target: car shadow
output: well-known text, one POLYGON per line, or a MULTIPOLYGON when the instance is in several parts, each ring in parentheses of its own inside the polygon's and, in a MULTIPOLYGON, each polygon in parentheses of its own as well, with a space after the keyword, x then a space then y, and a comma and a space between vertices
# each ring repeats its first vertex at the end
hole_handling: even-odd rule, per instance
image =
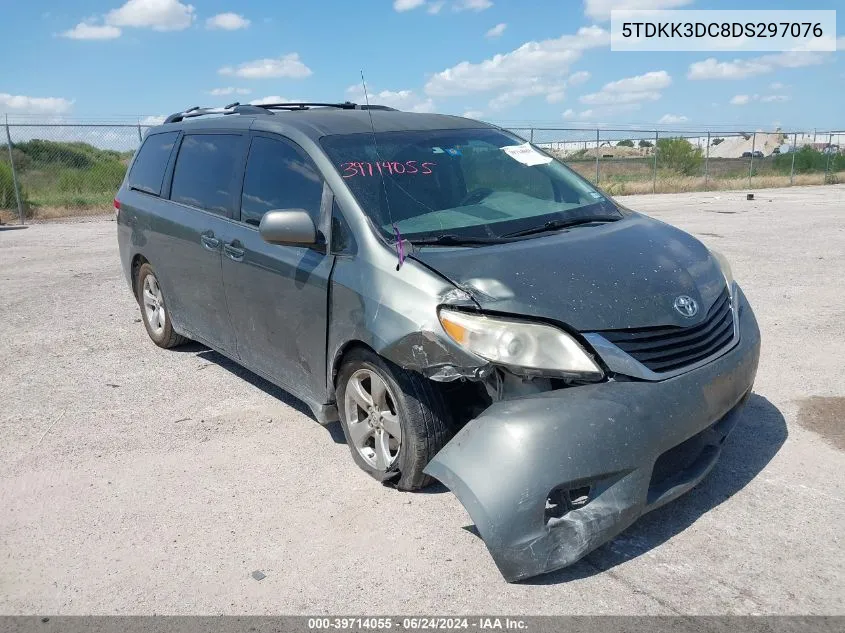
POLYGON ((777 453, 788 437, 785 419, 779 410, 768 399, 752 393, 739 422, 730 436, 714 469, 698 486, 682 497, 643 516, 624 532, 569 567, 522 581, 523 584, 546 585, 563 583, 596 575, 644 554, 657 547, 689 527, 700 517, 734 495, 754 479, 777 453))
POLYGON ((288 392, 242 366, 236 362, 209 348, 199 343, 191 342, 175 348, 171 351, 194 354, 198 358, 221 367, 236 376, 297 411, 316 421, 313 413, 308 405, 288 392))

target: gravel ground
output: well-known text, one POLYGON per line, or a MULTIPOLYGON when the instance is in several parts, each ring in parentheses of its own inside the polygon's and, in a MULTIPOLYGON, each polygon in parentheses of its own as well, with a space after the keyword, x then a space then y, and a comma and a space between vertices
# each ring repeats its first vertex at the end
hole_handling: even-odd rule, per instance
POLYGON ((120 271, 113 221, 38 224, 22 230, 0 230, 0 402, 0 613, 107 614, 421 613, 613 614, 845 614, 845 460, 842 428, 845 417, 845 186, 761 191, 752 203, 738 192, 630 197, 624 203, 689 231, 728 257, 760 320, 764 343, 756 393, 714 472, 690 494, 648 516, 573 567, 518 585, 504 583, 481 541, 465 528, 472 523, 459 502, 442 487, 411 495, 379 486, 354 466, 337 425, 321 428, 292 397, 199 345, 172 352, 158 349, 148 339, 120 271))

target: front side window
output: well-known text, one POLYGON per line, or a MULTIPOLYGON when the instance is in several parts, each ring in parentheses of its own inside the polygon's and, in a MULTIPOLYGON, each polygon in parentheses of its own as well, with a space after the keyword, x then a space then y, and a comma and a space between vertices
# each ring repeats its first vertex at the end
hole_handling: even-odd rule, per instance
POLYGON ((255 137, 252 142, 247 163, 241 203, 241 221, 255 226, 259 226, 262 216, 267 212, 273 210, 296 209, 305 210, 318 225, 322 197, 323 181, 317 168, 308 156, 299 149, 284 141, 263 137, 255 137))
POLYGON ((382 234, 390 239, 394 234, 394 226, 406 237, 423 239, 446 235, 461 238, 502 238, 552 222, 611 221, 623 217, 614 204, 586 181, 561 163, 509 133, 492 128, 389 132, 369 134, 331 135, 320 140, 325 151, 367 215, 382 234))
POLYGON ((234 211, 236 192, 239 188, 239 178, 244 138, 240 135, 228 134, 192 134, 184 137, 177 157, 170 196, 171 200, 199 208, 226 216, 234 211))
POLYGON ((155 195, 160 195, 165 173, 174 144, 179 136, 177 131, 150 135, 146 138, 135 159, 128 180, 128 184, 131 188, 155 195))

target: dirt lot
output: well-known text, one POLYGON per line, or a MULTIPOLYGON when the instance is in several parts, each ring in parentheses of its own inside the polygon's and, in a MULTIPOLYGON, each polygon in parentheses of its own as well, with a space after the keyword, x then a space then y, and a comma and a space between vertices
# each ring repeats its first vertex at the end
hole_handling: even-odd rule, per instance
POLYGON ((753 203, 737 192, 647 196, 625 199, 628 205, 686 229, 727 255, 757 314, 765 340, 755 395, 714 472, 692 493, 642 519, 628 531, 571 568, 521 584, 507 585, 501 577, 459 502, 442 487, 414 495, 380 487, 354 466, 337 426, 320 427, 292 397, 198 345, 170 352, 157 349, 148 339, 119 267, 114 223, 107 220, 37 225, 0 234, 0 613, 102 614, 375 613, 647 614, 798 613, 845 614, 845 460, 843 436, 845 405, 845 186, 762 191, 753 203), (267 576, 259 582, 250 577, 258 569, 267 576))

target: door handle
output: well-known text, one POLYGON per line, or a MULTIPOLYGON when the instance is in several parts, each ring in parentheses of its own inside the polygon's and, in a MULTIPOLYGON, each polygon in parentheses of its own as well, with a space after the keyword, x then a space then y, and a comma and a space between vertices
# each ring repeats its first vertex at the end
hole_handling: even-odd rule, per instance
POLYGON ((242 248, 240 248, 240 243, 236 240, 230 243, 224 243, 223 249, 225 254, 234 261, 239 262, 243 260, 246 251, 242 248))
POLYGON ((201 235, 201 242, 204 247, 209 250, 217 250, 220 244, 220 240, 214 237, 213 232, 208 232, 201 235))

